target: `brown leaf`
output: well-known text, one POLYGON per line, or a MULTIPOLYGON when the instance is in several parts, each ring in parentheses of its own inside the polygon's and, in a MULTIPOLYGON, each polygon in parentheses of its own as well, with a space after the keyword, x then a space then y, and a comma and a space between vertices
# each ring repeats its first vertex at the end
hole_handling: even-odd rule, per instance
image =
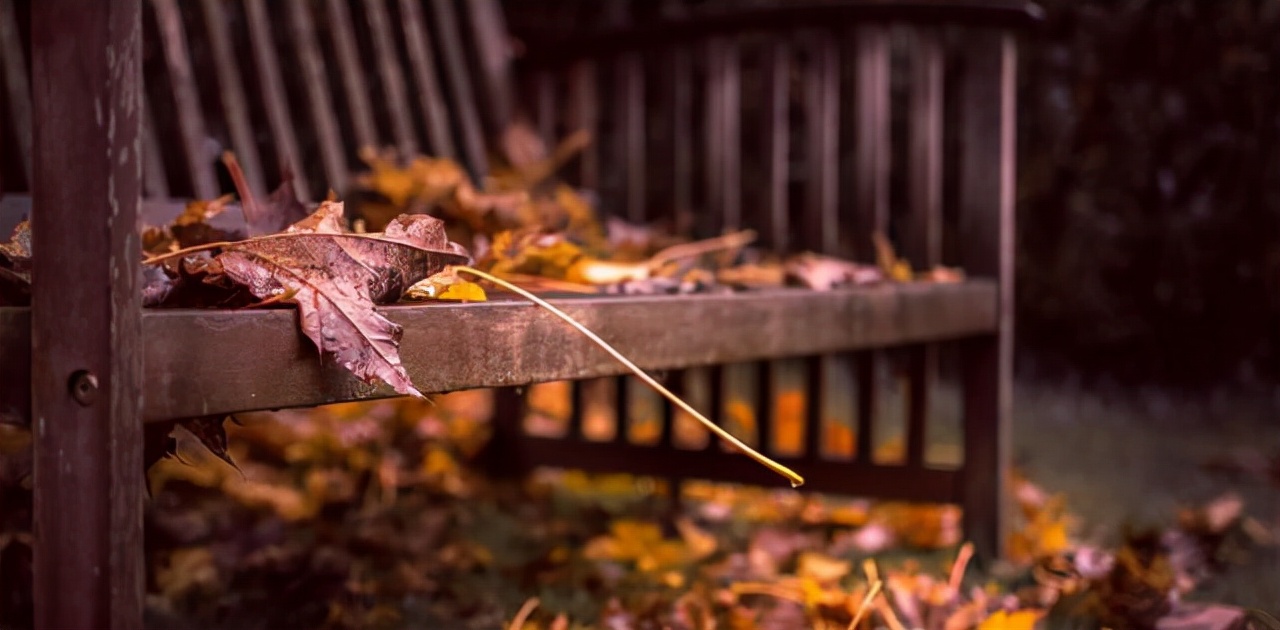
POLYGON ((31 268, 32 250, 30 224, 28 220, 24 220, 15 226, 8 242, 0 243, 0 260, 4 261, 7 268, 20 272, 29 272, 31 268))
POLYGON ((1243 610, 1238 607, 1213 604, 1189 603, 1179 603, 1166 615, 1157 620, 1155 626, 1156 630, 1231 630, 1240 627, 1245 615, 1243 610))
POLYGON ((180 249, 210 243, 240 240, 247 236, 243 231, 236 229, 224 229, 213 226, 208 222, 223 212, 233 199, 229 194, 210 201, 198 200, 188 203, 183 212, 173 222, 167 229, 180 249))
MULTIPOLYGON (((225 415, 219 414, 181 420, 177 423, 186 429, 196 437, 211 453, 237 470, 242 472, 231 458, 227 450, 228 444, 227 435, 224 427, 225 415)), ((171 439, 165 444, 168 448, 172 449, 176 443, 171 439)), ((171 455, 176 454, 170 449, 166 454, 171 455)))
POLYGON ((256 238, 232 244, 215 258, 223 273, 262 300, 281 299, 298 304, 302 330, 321 352, 332 354, 342 366, 366 382, 381 379, 400 393, 421 396, 412 384, 398 356, 398 344, 402 329, 376 311, 373 304, 396 301, 409 286, 451 264, 461 264, 467 259, 449 248, 438 219, 424 215, 408 215, 396 218, 383 234, 359 235, 337 231, 343 204, 325 201, 316 213, 284 233, 256 238))
POLYGON ((282 182, 279 187, 270 193, 264 203, 259 203, 249 186, 237 161, 231 152, 223 152, 223 163, 227 167, 240 198, 249 236, 257 236, 276 233, 288 226, 306 218, 308 214, 306 207, 297 197, 292 182, 294 175, 288 163, 283 164, 281 170, 282 182))
POLYGON ((158 306, 164 302, 174 288, 174 282, 161 266, 143 266, 140 270, 140 274, 142 290, 142 302, 144 307, 158 306))
POLYGON ((30 299, 31 245, 31 234, 29 221, 23 220, 14 229, 9 241, 0 244, 0 305, 9 305, 20 306, 29 304, 30 299))
POLYGON ((885 279, 884 273, 876 266, 860 264, 831 257, 807 253, 788 260, 785 266, 787 277, 813 289, 823 291, 845 286, 857 286, 879 283, 885 279))

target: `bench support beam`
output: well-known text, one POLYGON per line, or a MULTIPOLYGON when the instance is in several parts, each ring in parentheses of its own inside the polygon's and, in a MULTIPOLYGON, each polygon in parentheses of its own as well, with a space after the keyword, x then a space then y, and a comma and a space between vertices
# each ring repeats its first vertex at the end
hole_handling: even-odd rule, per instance
POLYGON ((34 507, 35 628, 140 628, 144 579, 142 544, 143 483, 141 422, 142 388, 140 293, 138 287, 142 93, 140 0, 43 0, 32 5, 33 130, 32 225, 34 255, 32 313, 32 404, 35 446, 34 507))

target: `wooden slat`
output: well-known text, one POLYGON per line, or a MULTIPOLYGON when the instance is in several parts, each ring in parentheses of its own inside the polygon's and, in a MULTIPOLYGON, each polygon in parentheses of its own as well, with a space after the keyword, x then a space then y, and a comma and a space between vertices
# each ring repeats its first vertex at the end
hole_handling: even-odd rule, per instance
POLYGON ((737 43, 725 37, 709 40, 706 46, 707 58, 706 95, 704 107, 704 125, 706 132, 703 169, 705 173, 708 220, 714 223, 704 225, 704 230, 710 232, 737 229, 741 224, 740 163, 740 63, 737 43))
POLYGON ((227 5, 223 0, 201 0, 200 4, 207 30, 218 83, 217 92, 223 105, 223 116, 229 131, 232 148, 252 190, 263 192, 267 190, 259 153, 245 95, 245 86, 238 67, 235 46, 228 27, 227 5))
POLYGON ((217 158, 207 150, 207 134, 198 91, 190 61, 182 18, 175 0, 152 0, 161 37, 161 44, 165 57, 176 106, 180 138, 187 163, 193 194, 196 198, 211 199, 219 195, 212 161, 217 158))
POLYGON ((484 133, 478 113, 479 107, 467 62, 467 53, 462 39, 458 17, 452 0, 429 0, 436 26, 436 31, 442 51, 444 64, 453 99, 455 122, 461 132, 463 154, 467 165, 473 176, 479 178, 488 172, 488 164, 484 133))
MULTIPOLYGON (((671 404, 663 400, 663 408, 660 446, 667 448, 677 448, 677 439, 675 426, 677 417, 682 413, 671 404)), ((684 371, 677 371, 668 374, 663 383, 670 391, 692 405, 694 403, 689 401, 684 389, 686 380, 684 371)))
POLYGON ((363 68, 356 45, 352 19, 346 0, 327 0, 326 4, 329 30, 332 36, 333 50, 337 60, 345 94, 347 107, 351 117, 351 129, 358 149, 379 148, 379 142, 363 68))
POLYGON ((567 439, 575 441, 583 440, 584 398, 584 381, 572 381, 570 385, 570 413, 564 435, 567 439))
POLYGON ((306 163, 300 150, 294 130, 290 107, 287 98, 279 60, 271 30, 271 21, 264 0, 245 0, 246 17, 248 22, 252 53, 256 62, 260 90, 264 100, 268 121, 276 152, 282 167, 282 178, 285 164, 291 168, 294 175, 292 182, 297 199, 305 202, 311 198, 305 171, 306 163))
POLYGON ((137 280, 140 251, 138 236, 141 192, 142 43, 141 0, 108 0, 86 3, 75 0, 44 0, 33 4, 31 17, 33 85, 33 250, 38 251, 33 270, 30 385, 34 420, 34 587, 36 628, 141 628, 144 586, 142 469, 143 449, 139 412, 143 407, 140 296, 137 280))
POLYGON ((385 0, 364 0, 364 9, 370 31, 384 98, 383 102, 389 114, 393 136, 400 155, 406 159, 419 153, 409 102, 407 97, 403 71, 396 54, 395 39, 387 12, 385 0))
POLYGON ((960 86, 961 125, 960 186, 960 221, 961 263, 969 274, 999 280, 998 315, 1000 325, 997 333, 964 343, 962 351, 964 394, 964 524, 966 535, 986 558, 997 557, 1007 522, 1004 500, 1010 461, 1012 393, 1014 187, 1015 183, 1016 64, 1017 53, 1012 33, 992 30, 974 33, 966 43, 965 75, 960 86))
POLYGON ((511 70, 512 53, 507 28, 499 0, 469 0, 463 4, 468 13, 468 19, 477 49, 476 53, 484 96, 482 110, 491 136, 495 137, 502 132, 510 121, 515 108, 514 95, 514 82, 511 70))
POLYGON ((933 30, 917 29, 914 39, 909 109, 908 200, 910 210, 904 243, 904 253, 915 266, 927 268, 942 263, 942 209, 944 62, 940 33, 933 30))
POLYGON ((711 2, 705 8, 696 8, 624 28, 597 28, 567 36, 563 28, 550 28, 525 35, 526 52, 525 60, 533 66, 544 67, 566 64, 584 58, 612 56, 624 51, 648 53, 686 45, 712 37, 764 31, 841 27, 858 23, 907 23, 915 25, 1002 25, 1010 28, 1031 26, 1044 21, 1044 11, 1032 0, 842 0, 838 2, 801 2, 737 3, 733 10, 716 9, 711 2))
MULTIPOLYGON (((889 87, 889 44, 887 27, 879 24, 856 27, 853 33, 856 48, 855 153, 855 189, 853 229, 848 231, 854 239, 850 246, 857 259, 867 262, 875 262, 872 235, 877 232, 887 234, 889 201, 890 134, 889 87)), ((877 424, 878 401, 880 380, 878 376, 879 367, 884 358, 878 350, 858 353, 855 359, 859 398, 857 453, 858 461, 870 461, 876 440, 874 428, 877 424)))
POLYGON ((692 211, 693 139, 693 72, 691 54, 685 47, 671 50, 671 95, 673 144, 672 165, 672 222, 680 233, 685 232, 684 222, 681 217, 692 211))
MULTIPOLYGON (((995 290, 990 283, 976 281, 949 285, 905 285, 825 292, 792 289, 718 295, 575 298, 556 302, 646 369, 679 369, 695 365, 815 354, 851 349, 970 336, 993 330, 995 290)), ((261 408, 296 406, 388 395, 387 391, 358 383, 337 367, 317 359, 314 347, 297 331, 296 314, 290 310, 211 311, 163 309, 144 313, 144 352, 149 392, 143 416, 149 420, 261 408)), ((494 301, 489 303, 386 307, 382 312, 405 328, 401 357, 419 389, 434 392, 620 374, 619 365, 559 320, 524 302, 494 301)), ((24 329, 30 325, 26 309, 2 308, 0 325, 24 329)), ((8 404, 22 383, 0 383, 0 406, 8 404)))
POLYGON ((556 106, 555 77, 550 71, 539 71, 534 73, 533 80, 533 91, 535 124, 539 135, 543 142, 550 146, 556 141, 558 117, 559 113, 556 106))
POLYGON ((765 59, 765 90, 768 101, 763 132, 767 162, 766 171, 765 193, 767 206, 767 228, 762 236, 766 244, 776 251, 786 252, 791 245, 788 195, 789 169, 789 154, 791 133, 789 115, 791 68, 790 47, 785 39, 779 37, 770 42, 765 59))
POLYGON ((871 236, 875 231, 887 232, 889 203, 890 134, 889 47, 887 27, 878 25, 857 27, 855 34, 857 44, 856 153, 856 217, 854 250, 860 260, 874 263, 875 255, 871 236))
POLYGON ((14 10, 14 0, 0 0, 0 62, 3 66, 0 70, 3 74, 5 94, 13 128, 18 144, 18 155, 23 176, 29 183, 31 176, 31 152, 32 148, 31 127, 31 95, 22 43, 19 32, 14 10))
MULTIPOLYGON (((665 477, 678 470, 684 479, 699 479, 786 488, 787 481, 744 455, 718 452, 718 443, 713 443, 714 448, 703 451, 660 448, 613 443, 593 444, 588 447, 564 440, 532 437, 522 439, 508 454, 521 468, 569 466, 589 472, 616 472, 623 468, 630 474, 665 477)), ((803 458, 777 458, 780 462, 793 468, 807 480, 802 491, 835 493, 926 502, 952 502, 956 500, 960 476, 957 471, 903 468, 899 466, 879 466, 857 462, 810 461, 803 458)))
POLYGON ((831 254, 848 252, 837 252, 840 232, 837 192, 838 187, 839 93, 839 71, 837 49, 830 35, 824 32, 806 32, 803 36, 808 42, 810 57, 804 73, 804 95, 806 130, 805 143, 807 178, 803 228, 803 247, 831 254))
POLYGON ((311 112, 311 121, 315 132, 328 187, 338 191, 346 191, 349 174, 341 134, 332 102, 328 76, 320 49, 311 12, 313 4, 307 0, 287 0, 286 6, 291 29, 290 33, 300 65, 307 92, 307 102, 311 112))
POLYGON ((638 55, 628 54, 617 59, 615 66, 617 105, 616 110, 620 119, 621 133, 618 164, 624 169, 624 213, 629 220, 639 223, 646 220, 646 143, 644 78, 642 61, 638 55))
POLYGON ((861 462, 871 462, 874 450, 877 403, 876 354, 874 350, 834 358, 835 361, 845 361, 847 366, 852 367, 846 373, 852 374, 855 379, 854 387, 857 392, 855 426, 856 441, 854 459, 861 462))
POLYGON ((400 0, 400 15, 404 29, 406 48, 417 89, 420 106, 424 114, 429 147, 435 157, 456 159, 457 154, 450 126, 448 112, 442 92, 431 47, 429 34, 422 13, 421 0, 400 0))
POLYGON ((143 129, 143 156, 144 197, 160 199, 167 199, 171 196, 167 176, 164 166, 164 157, 158 140, 154 115, 154 107, 149 96, 144 93, 143 129))
MULTIPOLYGON (((908 200, 909 208, 903 248, 906 257, 916 268, 929 268, 942 262, 943 82, 944 62, 940 34, 934 30, 922 28, 915 30, 910 91, 908 145, 908 200)), ((930 398, 938 383, 939 348, 935 345, 924 345, 910 349, 908 359, 910 398, 907 433, 907 464, 913 466, 924 465, 930 398)))
POLYGON ((569 69, 569 83, 570 117, 569 126, 571 131, 584 130, 590 134, 591 142, 582 152, 579 162, 579 186, 593 190, 599 186, 600 158, 598 138, 598 100, 595 62, 581 61, 569 69))
MULTIPOLYGON (((9 234, 19 221, 31 215, 32 200, 29 194, 22 193, 0 195, 0 233, 9 234)), ((142 208, 144 225, 153 226, 168 225, 184 211, 186 205, 184 201, 165 199, 144 199, 142 208)), ((237 217, 238 210, 220 214, 210 219, 210 224, 219 229, 244 229, 243 217, 237 217)))

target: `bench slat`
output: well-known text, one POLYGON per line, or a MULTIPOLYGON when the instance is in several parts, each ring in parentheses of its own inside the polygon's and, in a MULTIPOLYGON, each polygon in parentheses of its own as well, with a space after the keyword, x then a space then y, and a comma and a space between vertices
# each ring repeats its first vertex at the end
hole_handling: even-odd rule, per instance
MULTIPOLYGON (((945 285, 901 285, 826 292, 790 289, 722 295, 570 298, 556 302, 647 369, 676 369, 698 365, 820 353, 989 333, 994 327, 995 285, 984 280, 945 285)), ((322 365, 312 345, 298 332, 295 312, 289 309, 224 311, 158 309, 144 312, 143 341, 148 389, 143 417, 149 421, 204 414, 307 405, 392 395, 390 390, 364 385, 333 364, 322 365)), ((400 354, 418 388, 433 392, 620 374, 620 366, 559 320, 524 302, 496 301, 488 303, 385 307, 382 312, 405 328, 400 354)), ((28 340, 29 310, 0 307, 0 355, 15 352, 28 340)), ((6 379, 0 386, 0 408, 20 409, 26 381, 6 379)))

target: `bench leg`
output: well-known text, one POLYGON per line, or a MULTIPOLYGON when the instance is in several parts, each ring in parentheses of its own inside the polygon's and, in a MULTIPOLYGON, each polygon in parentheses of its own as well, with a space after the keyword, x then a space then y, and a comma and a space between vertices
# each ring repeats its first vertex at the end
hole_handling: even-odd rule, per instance
POLYGON ((1000 284, 997 302, 998 329, 994 334, 964 342, 965 473, 962 491, 967 532, 983 558, 998 557, 1003 536, 1005 490, 1011 437, 1014 249, 1016 81, 1017 50, 1013 34, 995 27, 972 31, 964 41, 964 71, 960 86, 960 222, 961 264, 970 275, 995 279, 1000 284))
POLYGON ((34 435, 34 620, 36 628, 141 628, 143 597, 143 475, 141 407, 141 300, 137 280, 140 257, 139 226, 141 183, 142 45, 141 0, 40 0, 31 8, 33 122, 32 229, 34 258, 32 302, 32 420, 34 435))

